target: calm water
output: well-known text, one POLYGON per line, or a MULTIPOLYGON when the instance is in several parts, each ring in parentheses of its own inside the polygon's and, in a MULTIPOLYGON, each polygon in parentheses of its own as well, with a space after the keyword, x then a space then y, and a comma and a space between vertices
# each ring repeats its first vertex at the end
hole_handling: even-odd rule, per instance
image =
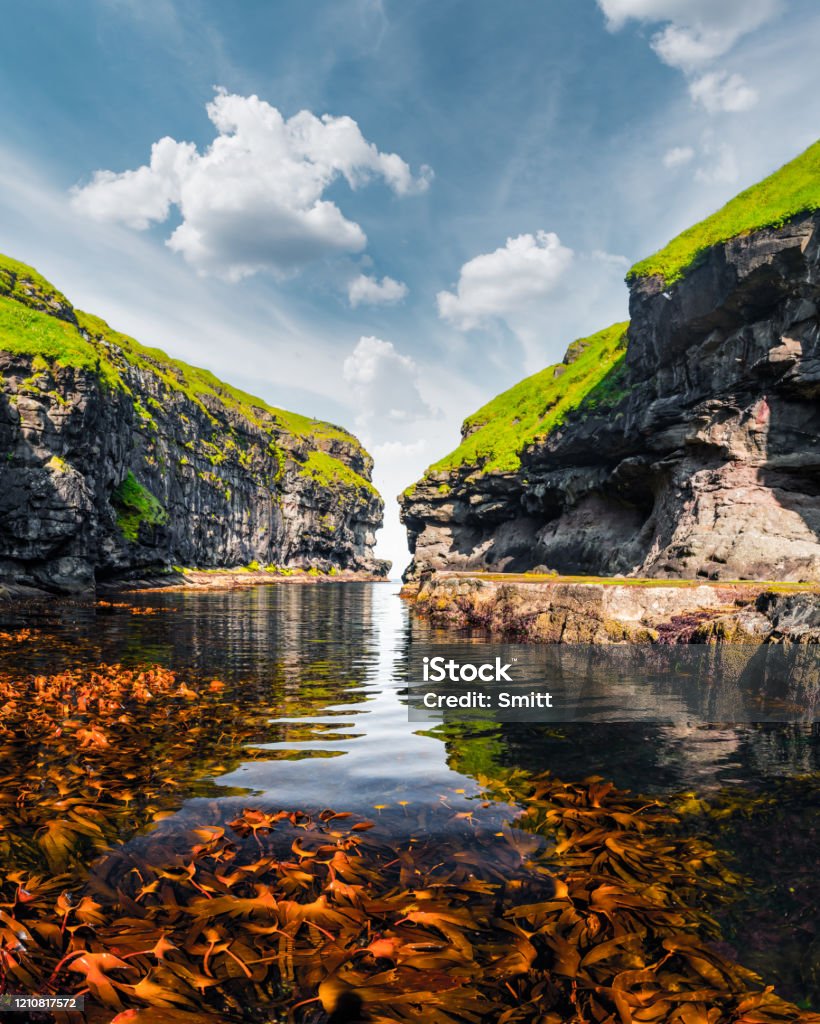
MULTIPOLYGON (((252 746, 265 752, 215 778, 219 816, 227 816, 246 804, 251 790, 254 800, 287 808, 351 810, 373 816, 375 809, 462 805, 479 791, 474 775, 512 767, 538 772, 548 769, 566 780, 601 774, 621 786, 652 795, 691 790, 702 796, 730 786, 740 792, 769 792, 820 769, 820 746, 816 729, 773 725, 728 727, 703 724, 691 715, 668 725, 649 722, 598 724, 507 723, 438 727, 408 721, 403 670, 411 644, 446 639, 414 619, 394 584, 279 585, 224 592, 168 592, 127 596, 132 604, 174 609, 163 615, 100 614, 93 606, 67 605, 25 612, 3 611, 0 628, 40 626, 66 643, 74 662, 156 663, 238 685, 240 711, 265 723, 252 746)), ((742 869, 757 871, 757 884, 726 919, 727 938, 746 961, 768 970, 792 998, 809 998, 779 957, 794 960, 789 943, 805 946, 805 910, 795 905, 803 875, 813 870, 812 843, 816 841, 817 806, 805 806, 792 794, 793 810, 786 819, 769 816, 745 828, 716 830, 712 840, 740 855, 742 869), (745 855, 751 841, 777 851, 764 868, 745 855)), ((66 655, 28 645, 3 660, 17 670, 64 668, 66 655)), ((170 830, 202 815, 205 803, 214 818, 214 799, 191 795, 161 827, 170 830)))

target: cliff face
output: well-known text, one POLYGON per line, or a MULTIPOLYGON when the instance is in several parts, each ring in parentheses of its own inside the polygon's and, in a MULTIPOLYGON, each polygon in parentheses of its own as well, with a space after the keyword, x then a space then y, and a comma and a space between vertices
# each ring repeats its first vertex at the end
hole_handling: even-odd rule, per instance
POLYGON ((94 581, 178 565, 209 567, 244 565, 253 562, 322 570, 349 569, 385 574, 388 565, 373 558, 374 535, 382 520, 383 503, 370 482, 372 461, 353 436, 336 427, 279 410, 221 383, 205 371, 184 365, 111 330, 104 322, 80 312, 29 267, 0 259, 0 367, 4 383, 0 397, 0 579, 66 591, 92 586, 94 581))
POLYGON ((492 469, 492 459, 479 453, 432 470, 400 499, 414 557, 407 576, 442 568, 520 571, 543 567, 563 573, 799 580, 820 576, 820 213, 799 215, 781 227, 761 229, 712 246, 672 285, 658 275, 635 278, 631 285, 626 355, 543 432, 520 447, 514 468, 492 469))

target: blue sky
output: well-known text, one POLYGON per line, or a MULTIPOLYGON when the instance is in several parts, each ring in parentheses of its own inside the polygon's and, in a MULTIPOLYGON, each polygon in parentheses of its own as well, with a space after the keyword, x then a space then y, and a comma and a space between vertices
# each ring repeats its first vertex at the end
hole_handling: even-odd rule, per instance
POLYGON ((80 306, 105 316, 113 325, 284 406, 343 424, 361 436, 377 459, 376 480, 389 506, 380 550, 400 567, 408 560, 392 497, 456 443, 460 421, 494 394, 561 356, 569 341, 627 316, 627 266, 804 148, 820 135, 820 10, 812 0, 368 0, 214 3, 204 0, 35 0, 15 8, 16 30, 0 37, 4 130, 0 146, 0 249, 36 265, 80 306))

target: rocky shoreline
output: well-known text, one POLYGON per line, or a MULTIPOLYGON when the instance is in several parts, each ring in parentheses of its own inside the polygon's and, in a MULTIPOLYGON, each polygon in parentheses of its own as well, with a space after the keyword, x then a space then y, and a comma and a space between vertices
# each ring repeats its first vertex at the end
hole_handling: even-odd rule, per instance
POLYGON ((528 574, 494 574, 439 572, 402 588, 402 596, 411 601, 416 613, 439 625, 487 630, 488 634, 527 642, 608 644, 621 643, 680 644, 697 643, 820 643, 820 584, 757 582, 723 582, 579 578, 528 574))
POLYGON ((279 573, 263 569, 254 570, 243 567, 212 569, 183 569, 177 572, 144 575, 101 582, 91 591, 61 595, 41 588, 6 582, 0 584, 0 605, 12 601, 35 601, 74 600, 78 598, 104 598, 138 592, 150 592, 221 591, 282 584, 299 585, 389 582, 387 576, 364 570, 340 570, 329 574, 298 570, 279 573))
POLYGON ((264 569, 252 570, 243 567, 234 569, 184 569, 180 573, 153 579, 130 580, 96 588, 99 593, 126 593, 136 591, 228 590, 279 584, 298 585, 387 582, 387 576, 364 570, 341 570, 331 573, 315 573, 308 571, 297 571, 285 573, 276 573, 264 569))

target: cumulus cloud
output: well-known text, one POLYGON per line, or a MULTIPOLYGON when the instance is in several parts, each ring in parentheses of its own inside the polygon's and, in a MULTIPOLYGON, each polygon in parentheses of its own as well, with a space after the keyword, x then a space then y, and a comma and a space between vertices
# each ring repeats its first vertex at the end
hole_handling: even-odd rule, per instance
POLYGON ((534 235, 530 233, 507 239, 506 244, 492 252, 476 256, 463 265, 454 292, 442 291, 437 294, 438 315, 464 331, 479 326, 489 318, 505 318, 527 305, 543 298, 558 289, 573 260, 573 251, 562 244, 554 232, 539 231, 534 235))
POLYGON ((256 96, 242 97, 219 89, 206 111, 218 134, 201 154, 195 145, 165 137, 153 145, 149 164, 120 173, 98 170, 89 184, 73 189, 73 207, 95 220, 118 221, 138 230, 166 221, 175 206, 182 220, 166 242, 199 271, 236 280, 267 269, 281 274, 328 254, 362 252, 367 242, 361 226, 345 217, 337 205, 323 196, 332 183, 342 177, 353 190, 381 178, 394 193, 401 197, 426 190, 433 172, 424 166, 417 177, 399 154, 382 152, 364 138, 355 120, 302 111, 286 120, 276 108, 256 96))
POLYGON ((736 74, 729 74, 723 71, 708 72, 694 80, 689 84, 689 92, 694 101, 701 103, 709 113, 724 111, 735 112, 748 110, 758 102, 758 93, 747 84, 743 76, 736 74))
POLYGON ((757 93, 740 74, 729 75, 722 71, 703 74, 714 61, 728 53, 742 37, 754 31, 776 16, 782 7, 782 0, 661 0, 597 0, 610 30, 617 31, 631 20, 647 23, 660 23, 664 26, 652 36, 651 46, 663 62, 684 72, 690 80, 690 95, 710 112, 737 112, 749 109, 757 102, 757 93))
POLYGON ((687 164, 693 160, 695 153, 694 149, 689 146, 676 146, 667 150, 663 157, 664 166, 668 168, 675 168, 687 164))
POLYGON ((179 143, 166 136, 152 146, 150 164, 119 174, 104 170, 96 171, 90 185, 72 190, 72 203, 76 210, 99 221, 119 222, 138 230, 145 230, 154 222, 164 221, 169 215, 171 205, 181 193, 183 179, 188 178, 196 158, 196 147, 189 143, 179 143))
POLYGON ((457 283, 452 290, 439 292, 437 298, 439 316, 458 330, 484 329, 495 339, 498 368, 507 368, 511 358, 522 359, 522 372, 532 372, 561 357, 569 341, 625 317, 628 293, 622 281, 630 263, 625 256, 598 249, 587 252, 576 252, 567 246, 553 232, 540 231, 508 239, 504 246, 469 260, 462 266, 457 283), (520 354, 510 347, 499 326, 511 333, 520 345, 520 354))
POLYGON ((373 277, 361 274, 348 283, 348 295, 350 306, 354 308, 362 304, 371 305, 391 305, 399 302, 408 295, 408 287, 403 283, 386 276, 380 281, 373 277))
POLYGON ((437 414, 424 399, 419 388, 419 368, 411 357, 401 354, 392 343, 372 336, 362 336, 343 364, 343 378, 351 387, 359 410, 357 425, 365 428, 374 419, 379 421, 380 435, 384 437, 391 424, 395 427, 408 424, 437 414))

